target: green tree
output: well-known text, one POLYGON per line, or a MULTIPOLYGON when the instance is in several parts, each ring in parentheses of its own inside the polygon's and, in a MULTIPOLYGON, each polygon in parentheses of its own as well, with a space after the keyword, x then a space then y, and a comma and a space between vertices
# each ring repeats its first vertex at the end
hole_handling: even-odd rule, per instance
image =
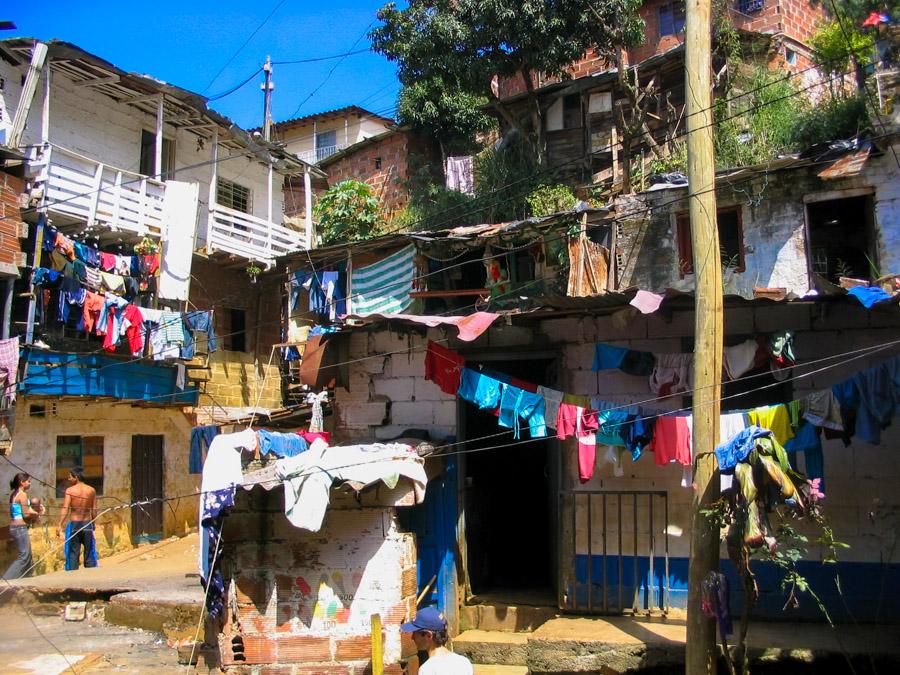
POLYGON ((313 214, 317 221, 320 240, 323 245, 360 241, 378 234, 382 219, 378 201, 369 185, 356 180, 346 180, 331 187, 319 197, 313 209, 313 214))
POLYGON ((449 128, 461 118, 464 124, 473 117, 473 109, 483 101, 488 103, 510 127, 520 130, 529 128, 535 134, 537 159, 543 164, 543 110, 534 91, 532 75, 542 73, 550 76, 567 77, 566 68, 592 47, 599 56, 613 60, 619 47, 637 44, 642 38, 643 23, 637 13, 641 0, 433 0, 410 0, 408 8, 398 9, 395 3, 386 4, 378 13, 381 24, 370 33, 373 48, 398 64, 398 75, 402 85, 401 104, 405 108, 404 99, 414 102, 421 109, 427 101, 434 113, 445 113, 449 128), (492 86, 493 77, 512 77, 523 76, 529 102, 527 119, 518 119, 492 86))
POLYGON ((900 15, 900 0, 822 0, 822 4, 829 14, 837 13, 844 21, 845 27, 858 26, 873 12, 886 13, 895 18, 900 15))

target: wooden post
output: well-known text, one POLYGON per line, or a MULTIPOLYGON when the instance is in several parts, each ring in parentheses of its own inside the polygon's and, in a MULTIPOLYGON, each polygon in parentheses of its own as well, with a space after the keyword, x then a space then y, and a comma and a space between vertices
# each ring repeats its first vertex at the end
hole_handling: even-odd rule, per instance
POLYGON ((695 324, 693 420, 694 480, 692 502, 688 608, 686 635, 686 673, 693 675, 717 673, 715 622, 704 615, 701 609, 701 585, 706 575, 719 569, 719 530, 701 510, 719 497, 718 474, 713 450, 718 442, 723 348, 723 288, 716 213, 711 72, 711 0, 687 0, 685 76, 689 202, 695 284, 695 324))
POLYGON ((213 134, 211 152, 211 170, 208 199, 207 205, 208 211, 208 215, 206 235, 206 249, 208 254, 213 253, 212 236, 212 232, 214 220, 214 216, 213 212, 216 202, 217 178, 218 148, 218 129, 213 134))
POLYGON ((380 614, 373 614, 371 617, 371 669, 372 675, 383 675, 383 665, 382 623, 380 614))

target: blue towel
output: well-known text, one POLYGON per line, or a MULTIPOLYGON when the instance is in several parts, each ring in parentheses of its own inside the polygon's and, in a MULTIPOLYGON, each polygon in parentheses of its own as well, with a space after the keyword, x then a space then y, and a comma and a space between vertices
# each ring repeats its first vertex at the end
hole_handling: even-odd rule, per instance
POLYGON ((592 370, 597 371, 609 369, 619 369, 625 357, 630 350, 626 348, 610 345, 602 343, 598 343, 595 348, 595 352, 592 370))
POLYGON ((520 431, 519 418, 524 419, 528 422, 531 438, 543 437, 547 436, 545 420, 545 402, 543 396, 511 385, 504 385, 500 403, 499 426, 514 429, 514 438, 518 439, 520 431))
POLYGON ((893 296, 879 287, 870 287, 859 286, 849 289, 848 294, 856 298, 867 309, 872 307, 876 304, 883 301, 892 299, 893 296))
POLYGON ((273 432, 265 430, 258 430, 260 449, 260 455, 271 454, 281 457, 293 457, 302 453, 308 449, 308 445, 304 439, 295 433, 285 433, 273 432))
POLYGON ((785 451, 789 453, 803 452, 805 459, 806 474, 809 479, 820 478, 820 488, 824 493, 824 464, 821 440, 818 429, 814 424, 806 423, 797 431, 795 436, 784 445, 785 451))
POLYGON ((463 368, 461 376, 460 385, 457 394, 462 399, 478 405, 481 409, 496 409, 500 402, 502 385, 500 381, 469 368, 463 368))
POLYGON ((220 428, 216 425, 201 426, 194 427, 191 432, 189 455, 189 473, 194 474, 201 474, 203 462, 202 453, 204 445, 207 451, 213 439, 219 434, 220 428))

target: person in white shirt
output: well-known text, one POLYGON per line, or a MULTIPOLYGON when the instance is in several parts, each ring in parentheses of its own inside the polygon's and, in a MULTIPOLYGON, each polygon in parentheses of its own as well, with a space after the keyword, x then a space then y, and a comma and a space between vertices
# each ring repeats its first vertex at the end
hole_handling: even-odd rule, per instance
POLYGON ((412 633, 412 637, 418 652, 426 651, 429 657, 420 667, 418 671, 420 675, 473 675, 473 667, 470 661, 465 657, 451 652, 446 646, 449 639, 446 621, 440 612, 434 607, 427 607, 418 611, 413 621, 402 624, 401 631, 412 633))

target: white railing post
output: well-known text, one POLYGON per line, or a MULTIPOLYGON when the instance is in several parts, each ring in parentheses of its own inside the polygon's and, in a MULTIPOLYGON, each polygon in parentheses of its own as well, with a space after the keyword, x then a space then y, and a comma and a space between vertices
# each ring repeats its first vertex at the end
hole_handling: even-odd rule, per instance
POLYGON ((115 230, 117 228, 121 213, 122 183, 122 171, 116 171, 115 184, 113 195, 113 215, 110 227, 115 230))
POLYGON ((160 94, 158 99, 156 125, 154 171, 154 177, 162 181, 162 165, 163 143, 163 123, 164 101, 164 95, 160 94))
POLYGON ((207 254, 211 254, 213 250, 212 236, 214 224, 214 213, 216 204, 217 174, 218 152, 218 130, 216 129, 213 134, 212 143, 211 172, 208 199, 208 215, 206 237, 206 248, 207 254))
POLYGON ((88 213, 87 222, 89 226, 95 224, 97 209, 102 189, 102 177, 104 169, 103 164, 98 164, 95 173, 92 188, 93 193, 91 197, 91 202, 88 213))
POLYGON ((305 237, 306 239, 305 246, 308 250, 313 248, 312 194, 311 179, 309 166, 304 166, 304 188, 305 210, 305 237))
POLYGON ((140 235, 145 235, 147 231, 146 213, 147 199, 147 178, 142 178, 140 181, 140 188, 138 200, 137 228, 140 235))

